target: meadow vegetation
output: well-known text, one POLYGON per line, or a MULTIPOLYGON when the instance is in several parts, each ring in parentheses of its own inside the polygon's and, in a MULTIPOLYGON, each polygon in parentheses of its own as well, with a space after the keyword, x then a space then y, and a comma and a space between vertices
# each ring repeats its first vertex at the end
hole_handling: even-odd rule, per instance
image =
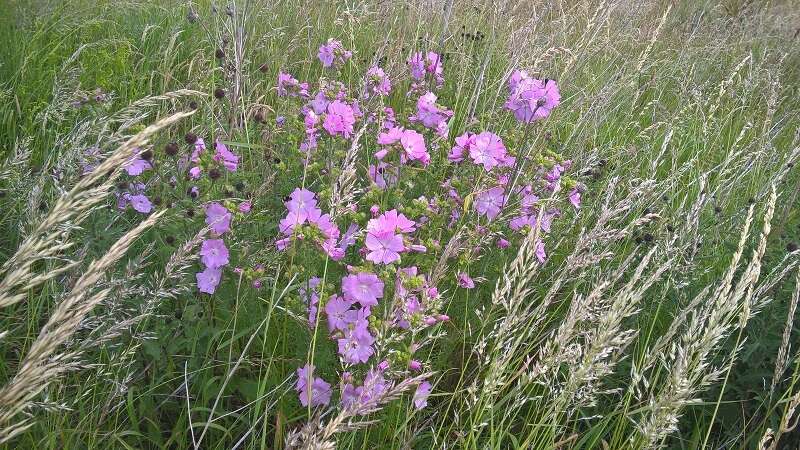
POLYGON ((372 449, 787 449, 800 447, 800 335, 795 322, 800 294, 800 9, 794 0, 318 1, 10 0, 0 7, 0 435, 3 448, 372 449))

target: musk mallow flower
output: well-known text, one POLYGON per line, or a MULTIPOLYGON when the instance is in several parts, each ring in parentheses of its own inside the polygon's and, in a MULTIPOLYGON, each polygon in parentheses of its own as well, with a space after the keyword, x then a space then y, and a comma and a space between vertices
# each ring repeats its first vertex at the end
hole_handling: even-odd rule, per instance
POLYGON ((470 157, 476 165, 482 165, 487 172, 497 166, 502 165, 506 162, 507 154, 506 149, 500 137, 493 133, 486 131, 476 135, 468 141, 468 149, 470 157))
POLYGON ((221 279, 222 269, 218 268, 206 267, 203 271, 196 274, 196 280, 199 291, 204 293, 213 294, 219 284, 221 279))
POLYGON ((334 294, 327 301, 324 308, 326 315, 328 327, 330 332, 334 332, 336 330, 346 330, 348 327, 348 322, 346 314, 350 309, 353 303, 352 301, 340 296, 334 294))
POLYGON ((339 66, 343 64, 352 57, 352 52, 345 49, 340 41, 330 38, 326 43, 321 45, 318 52, 318 58, 326 69, 334 66, 339 66))
POLYGON ((448 161, 455 163, 463 161, 465 152, 468 153, 471 146, 475 144, 476 135, 470 132, 466 132, 455 139, 455 144, 448 155, 448 161))
POLYGON ((337 340, 339 353, 347 363, 354 364, 367 362, 370 356, 374 355, 374 350, 371 345, 375 342, 375 338, 370 334, 367 324, 364 322, 360 322, 354 327, 346 329, 343 337, 337 340))
POLYGON ((432 390, 432 386, 429 382, 425 381, 418 385, 413 397, 413 402, 417 410, 425 408, 428 404, 427 400, 432 390))
POLYGON ((228 149, 220 140, 216 140, 215 147, 216 152, 213 158, 215 161, 220 162, 224 165, 227 170, 232 172, 237 170, 238 165, 239 157, 228 149))
POLYGON ((328 105, 326 115, 323 124, 323 128, 332 136, 340 135, 345 138, 349 138, 353 132, 353 126, 355 122, 354 110, 351 106, 341 101, 337 100, 328 105))
POLYGON ((408 63, 412 77, 417 81, 421 81, 425 78, 426 74, 431 74, 434 78, 438 86, 442 85, 444 81, 443 72, 442 59, 440 55, 431 51, 426 53, 418 52, 415 53, 409 58, 408 63))
POLYGON ((381 67, 376 65, 369 68, 366 74, 366 88, 367 96, 373 95, 384 96, 388 95, 391 90, 391 83, 389 78, 381 67))
POLYGON ((315 407, 329 404, 332 394, 332 390, 331 385, 319 377, 313 377, 313 373, 314 367, 308 364, 306 366, 297 369, 297 375, 298 379, 295 387, 298 393, 298 397, 301 405, 305 407, 310 406, 315 407))
POLYGON ((570 203, 576 208, 574 209, 580 209, 581 199, 581 194, 579 190, 577 189, 573 189, 569 194, 568 198, 569 198, 570 203))
POLYGON ((554 80, 546 79, 542 80, 529 77, 526 72, 515 71, 509 81, 510 96, 505 104, 506 108, 513 112, 518 121, 528 123, 542 119, 548 116, 552 109, 560 104, 560 94, 558 86, 554 80))
POLYGON ((366 259, 377 264, 390 264, 400 260, 400 252, 405 251, 405 246, 403 242, 402 236, 395 234, 390 231, 385 231, 376 233, 368 232, 365 242, 368 252, 366 259))
POLYGON ((137 155, 127 162, 123 167, 128 175, 135 176, 141 175, 144 172, 152 168, 152 166, 150 162, 142 158, 137 155))
POLYGON ((146 195, 142 194, 137 194, 133 195, 129 195, 127 199, 130 204, 134 210, 142 214, 146 214, 152 211, 153 207, 151 202, 146 195))
POLYGON ((458 283, 461 288, 469 289, 473 289, 475 286, 474 280, 465 272, 459 272, 457 277, 458 283))
POLYGON ((348 275, 342 278, 341 286, 345 297, 352 301, 356 301, 363 306, 374 306, 378 304, 378 299, 383 298, 384 283, 374 273, 366 272, 362 272, 356 274, 348 275))
POLYGON ((203 241, 200 252, 201 260, 206 267, 215 268, 223 267, 229 263, 229 252, 222 239, 208 239, 203 241))
POLYGON ((392 209, 368 221, 367 228, 367 232, 378 233, 387 232, 412 233, 416 228, 416 223, 397 211, 396 209, 392 209))
POLYGON ((223 234, 230 230, 232 217, 230 211, 222 205, 216 202, 213 202, 205 207, 206 221, 205 219, 206 224, 210 226, 213 232, 219 235, 223 234))
POLYGON ((474 207, 478 214, 485 215, 490 220, 492 220, 498 216, 505 202, 504 189, 502 186, 497 186, 484 191, 477 195, 474 203, 474 207))
POLYGON ((291 74, 280 71, 279 70, 277 88, 277 92, 279 96, 302 97, 308 97, 308 83, 300 83, 297 79, 293 78, 291 74))
MULTIPOLYGON (((403 153, 400 160, 406 160, 419 161, 426 166, 430 163, 430 155, 427 151, 423 135, 413 130, 405 130, 400 127, 393 127, 385 132, 379 134, 377 141, 379 145, 392 145, 398 142, 402 145, 403 153)), ((375 155, 378 160, 383 159, 387 153, 385 149, 380 151, 375 155)))
POLYGON ((444 107, 437 104, 437 96, 431 92, 427 92, 418 99, 417 104, 417 110, 416 114, 408 118, 412 122, 419 122, 427 128, 437 130, 445 124, 444 128, 446 129, 446 122, 452 117, 453 112, 444 107))

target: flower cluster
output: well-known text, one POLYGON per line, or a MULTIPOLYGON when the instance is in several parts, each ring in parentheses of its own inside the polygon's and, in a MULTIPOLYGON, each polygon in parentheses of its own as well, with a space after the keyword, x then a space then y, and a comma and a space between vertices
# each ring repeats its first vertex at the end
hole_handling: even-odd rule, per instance
POLYGON ((416 114, 409 117, 409 121, 413 123, 416 122, 420 123, 425 127, 436 131, 439 136, 446 138, 448 134, 448 120, 452 117, 453 112, 444 107, 437 104, 437 96, 430 91, 420 97, 417 102, 417 110, 416 114))
POLYGON ((291 194, 285 204, 288 211, 286 216, 280 221, 279 230, 285 237, 275 242, 278 250, 284 251, 293 240, 303 240, 309 237, 332 259, 336 261, 341 260, 347 248, 350 244, 350 240, 346 234, 339 242, 340 231, 336 225, 332 222, 329 214, 323 214, 317 203, 316 194, 306 189, 296 188, 291 194))
POLYGON ((505 104, 506 108, 512 111, 518 121, 528 123, 542 119, 548 116, 552 109, 560 104, 560 93, 557 83, 553 80, 547 79, 543 80, 532 78, 524 71, 514 71, 509 80, 509 98, 505 104))
POLYGON ((318 54, 319 59, 325 68, 339 67, 352 57, 352 52, 345 49, 340 41, 330 38, 326 43, 320 46, 318 54))
POLYGON ((372 96, 388 96, 391 90, 391 82, 389 78, 382 68, 376 65, 371 67, 366 73, 365 90, 365 97, 368 98, 372 96))
POLYGON ((196 273, 197 286, 200 292, 211 294, 215 292, 221 280, 223 267, 228 265, 230 254, 221 236, 231 230, 232 214, 226 207, 216 202, 212 202, 205 207, 206 222, 212 233, 221 238, 207 239, 202 242, 200 251, 201 261, 205 267, 203 271, 196 273))
MULTIPOLYGON (((135 181, 133 182, 124 182, 119 185, 120 190, 116 193, 118 209, 125 210, 129 205, 136 211, 143 214, 149 214, 153 209, 153 205, 151 201, 145 193, 146 187, 144 183, 135 181)), ((122 167, 129 176, 137 177, 152 169, 152 163, 140 155, 150 155, 150 151, 140 152, 137 150, 136 154, 126 163, 122 167)), ((84 173, 88 169, 92 170, 94 168, 87 164, 84 169, 84 173)))
POLYGON ((426 81, 432 78, 437 88, 441 88, 444 83, 443 67, 442 62, 442 56, 430 50, 428 53, 418 52, 414 53, 408 60, 409 69, 413 80, 412 91, 415 91, 424 88, 426 81))

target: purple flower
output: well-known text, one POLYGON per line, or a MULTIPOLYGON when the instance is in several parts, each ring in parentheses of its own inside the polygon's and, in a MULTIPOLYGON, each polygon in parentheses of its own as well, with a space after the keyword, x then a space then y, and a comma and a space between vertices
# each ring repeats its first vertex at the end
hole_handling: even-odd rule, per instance
POLYGON ((220 235, 230 230, 232 215, 226 208, 217 202, 214 202, 206 206, 205 210, 206 216, 206 224, 210 226, 212 231, 217 234, 220 235))
POLYGON ((475 286, 474 280, 465 272, 459 272, 457 277, 459 286, 466 289, 473 289, 475 286))
POLYGON ((432 390, 432 385, 426 381, 419 384, 417 388, 413 397, 413 402, 417 410, 425 408, 428 404, 427 400, 432 390))
POLYGON ((299 400, 302 406, 309 406, 309 404, 313 407, 329 404, 332 394, 331 385, 319 377, 313 378, 313 372, 314 368, 310 364, 297 370, 298 380, 296 386, 298 393, 299 400))
POLYGON ((476 199, 474 205, 475 209, 478 213, 487 216, 488 220, 492 220, 498 216, 505 202, 504 187, 498 186, 482 192, 476 196, 476 199))
POLYGON ((499 238, 496 243, 497 247, 501 249, 505 249, 509 247, 510 243, 509 241, 503 238, 499 238))
POLYGON ((128 175, 137 176, 143 173, 143 172, 152 168, 152 166, 149 161, 143 159, 138 156, 136 156, 123 166, 126 171, 128 175))
POLYGON ((378 304, 378 299, 383 298, 384 283, 374 273, 362 272, 357 274, 345 276, 342 280, 342 291, 347 299, 358 302, 363 306, 374 306, 378 304))
POLYGON ((574 209, 580 209, 581 199, 581 194, 579 190, 577 189, 573 189, 569 194, 569 200, 571 204, 576 208, 574 209))
POLYGON ((547 255, 546 256, 544 242, 540 240, 537 240, 535 244, 535 254, 540 263, 544 263, 546 259, 547 255))
POLYGON ((336 100, 328 105, 323 127, 332 136, 340 135, 345 138, 349 138, 353 132, 353 126, 355 123, 355 117, 352 107, 343 102, 336 100))
POLYGON ((409 58, 408 62, 412 77, 416 80, 420 81, 424 79, 427 74, 432 74, 436 82, 437 86, 441 86, 444 81, 442 64, 441 63, 441 56, 434 52, 428 52, 426 55, 421 52, 416 52, 409 58))
POLYGON ((236 171, 238 165, 239 157, 233 153, 218 139, 215 144, 215 148, 216 152, 214 156, 214 160, 218 162, 222 162, 226 169, 231 172, 236 171))
POLYGON ((210 268, 214 269, 222 267, 229 263, 229 252, 222 239, 209 239, 202 242, 200 253, 203 264, 210 268))
POLYGON ((402 146, 405 152, 405 156, 410 160, 415 161, 413 160, 419 161, 426 167, 430 162, 430 156, 426 148, 423 135, 413 130, 405 130, 400 140, 402 146))
POLYGON ((335 65, 338 66, 343 64, 352 57, 352 52, 345 50, 341 42, 332 38, 328 39, 327 43, 320 46, 318 54, 319 59, 325 68, 329 68, 335 65))
POLYGON ((419 98, 417 102, 417 111, 416 115, 409 118, 412 122, 421 122, 426 128, 437 129, 444 123, 445 129, 447 120, 454 114, 445 108, 436 104, 437 96, 431 92, 429 92, 419 98))
POLYGON ((545 118, 560 102, 560 93, 556 81, 547 79, 543 80, 531 78, 523 71, 515 71, 509 81, 510 95, 505 105, 507 109, 511 110, 518 121, 528 123, 545 118))
POLYGON ((366 72, 366 89, 367 95, 373 94, 380 96, 385 96, 389 94, 391 89, 391 83, 388 77, 383 70, 383 69, 378 66, 373 66, 366 72))
POLYGON ((382 232, 376 233, 368 232, 365 244, 369 252, 365 258, 377 264, 390 264, 400 260, 400 254, 405 248, 402 237, 391 232, 382 232))
POLYGON ((195 180, 200 178, 202 171, 201 167, 197 166, 195 166, 190 169, 188 173, 191 179, 195 180))
POLYGON ((337 340, 339 353, 347 363, 354 364, 366 362, 374 352, 372 345, 376 339, 370 333, 366 323, 362 322, 351 329, 344 330, 344 337, 337 340))
POLYGON ((303 97, 308 97, 308 83, 300 83, 297 79, 293 78, 290 74, 280 71, 278 77, 277 92, 279 96, 289 96, 294 97, 298 96, 303 97))
POLYGON ((252 207, 252 202, 248 200, 249 201, 245 201, 241 202, 238 206, 238 209, 240 212, 245 214, 250 212, 252 207))
POLYGON ((367 225, 367 231, 374 233, 391 232, 410 233, 414 231, 416 226, 415 222, 409 219, 404 215, 395 209, 393 209, 369 221, 367 225))
POLYGON ((340 296, 333 294, 325 305, 325 310, 329 331, 333 332, 336 330, 346 330, 349 322, 346 319, 346 314, 350 309, 352 302, 340 296))
POLYGON ((482 132, 474 137, 469 146, 469 154, 474 163, 478 165, 482 165, 487 172, 496 166, 503 164, 507 155, 505 147, 500 137, 490 132, 482 132))
POLYGON ((216 268, 206 267, 203 271, 196 274, 197 285, 200 292, 211 294, 214 293, 221 280, 222 268, 216 268))
POLYGON ((152 212, 153 206, 149 199, 143 194, 139 194, 135 195, 131 195, 127 198, 134 210, 140 213, 145 214, 152 212))
POLYGON ((471 147, 475 142, 476 135, 466 132, 460 136, 455 139, 455 146, 453 147, 448 155, 448 160, 455 163, 463 161, 465 152, 468 152, 471 147))

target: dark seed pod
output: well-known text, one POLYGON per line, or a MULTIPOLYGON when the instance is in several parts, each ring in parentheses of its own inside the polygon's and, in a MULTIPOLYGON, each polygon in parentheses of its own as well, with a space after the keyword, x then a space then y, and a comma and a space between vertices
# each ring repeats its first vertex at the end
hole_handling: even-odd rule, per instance
POLYGON ((195 210, 192 208, 190 208, 186 210, 186 216, 190 218, 194 217, 195 213, 195 210))
POLYGON ((222 59, 225 57, 225 53, 223 49, 219 48, 217 48, 215 52, 215 57, 218 59, 222 59))
POLYGON ((188 134, 187 132, 184 138, 186 143, 189 144, 193 144, 197 142, 198 136, 193 133, 189 132, 188 134))
POLYGON ((160 196, 155 196, 153 200, 153 204, 159 206, 157 205, 161 205, 163 200, 162 199, 160 196))
POLYGON ((241 181, 237 181, 234 186, 235 188, 238 192, 242 192, 244 190, 245 186, 243 182, 241 181))
POLYGON ((146 150, 140 154, 140 156, 142 159, 150 161, 151 160, 153 156, 153 152, 150 150, 146 150))
POLYGON ((220 88, 216 88, 213 93, 214 97, 218 99, 221 99, 225 97, 226 93, 224 89, 220 88))
POLYGON ((276 157, 275 158, 274 156, 273 161, 275 164, 279 164, 281 162, 280 158, 276 157))
POLYGON ((254 120, 259 123, 263 123, 265 121, 265 117, 264 116, 263 111, 259 110, 254 114, 254 120))
POLYGON ((798 250, 798 244, 794 242, 789 242, 786 246, 786 248, 787 252, 791 252, 790 253, 795 251, 798 250))
POLYGON ((751 197, 751 198, 748 199, 748 204, 751 205, 755 204, 755 199, 751 197))
POLYGON ((722 208, 719 206, 715 206, 714 208, 714 212, 718 214, 722 212, 722 208))
POLYGON ((209 170, 209 177, 213 180, 219 179, 221 176, 221 172, 216 168, 212 168, 214 169, 209 170))
POLYGON ((670 232, 674 232, 674 226, 671 224, 667 224, 666 227, 666 229, 670 232))
POLYGON ((259 68, 259 71, 263 73, 267 73, 269 69, 269 67, 267 63, 263 63, 259 68))
POLYGON ((649 243, 653 241, 654 239, 654 238, 653 234, 649 233, 645 233, 643 237, 644 241, 649 243))
POLYGON ((117 184, 117 188, 120 190, 124 190, 128 189, 129 185, 127 181, 122 181, 117 184))
POLYGON ((198 105, 196 101, 191 101, 190 100, 189 107, 192 110, 196 110, 198 109, 198 105))
POLYGON ((172 157, 176 156, 178 152, 178 146, 176 142, 171 142, 167 144, 166 143, 164 150, 165 154, 172 157))

